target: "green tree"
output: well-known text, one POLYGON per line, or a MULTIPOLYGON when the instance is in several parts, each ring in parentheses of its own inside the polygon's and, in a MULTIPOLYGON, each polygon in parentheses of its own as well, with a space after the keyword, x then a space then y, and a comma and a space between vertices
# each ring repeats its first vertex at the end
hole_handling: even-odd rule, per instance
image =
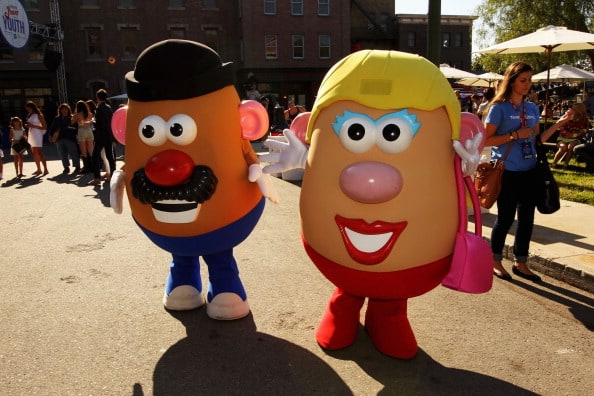
MULTIPOLYGON (((549 25, 564 26, 572 30, 594 33, 594 1, 590 0, 485 0, 476 10, 477 15, 482 21, 482 26, 476 30, 479 46, 481 48, 527 34, 549 25)), ((509 64, 518 60, 522 60, 531 64, 537 73, 547 69, 547 57, 543 54, 526 54, 500 55, 480 54, 473 60, 473 69, 502 73, 509 64)), ((551 67, 564 63, 592 70, 594 69, 594 50, 553 53, 551 67)))

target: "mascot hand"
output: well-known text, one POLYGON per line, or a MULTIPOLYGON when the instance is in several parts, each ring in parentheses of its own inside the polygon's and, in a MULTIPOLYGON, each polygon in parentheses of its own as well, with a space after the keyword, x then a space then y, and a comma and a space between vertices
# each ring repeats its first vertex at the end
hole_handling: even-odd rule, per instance
POLYGON ((479 147, 482 141, 483 137, 482 133, 480 132, 474 136, 470 139, 466 140, 464 145, 459 141, 454 141, 453 144, 454 149, 459 156, 461 157, 462 161, 462 171, 464 176, 472 176, 475 172, 478 166, 480 158, 479 147))
POLYGON ((271 182, 269 175, 263 173, 262 167, 258 164, 252 164, 249 168, 249 174, 248 178, 250 182, 257 182, 258 185, 263 195, 267 198, 274 203, 278 203, 280 201, 278 195, 271 182))
POLYGON ((269 162, 270 164, 264 167, 263 171, 268 174, 273 173, 278 173, 299 168, 305 168, 308 151, 308 147, 292 132, 288 128, 283 131, 285 139, 281 140, 277 140, 270 138, 263 142, 264 146, 272 150, 272 153, 260 155, 260 160, 264 162, 269 162))
POLYGON ((117 170, 113 172, 113 174, 110 183, 110 205, 113 209, 115 213, 120 214, 122 213, 123 194, 125 189, 125 174, 123 170, 117 170))

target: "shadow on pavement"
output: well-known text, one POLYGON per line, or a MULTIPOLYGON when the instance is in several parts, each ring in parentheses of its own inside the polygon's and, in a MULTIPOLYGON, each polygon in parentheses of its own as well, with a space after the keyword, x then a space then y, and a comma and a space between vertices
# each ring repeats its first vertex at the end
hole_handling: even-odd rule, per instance
POLYGON ((375 349, 362 325, 355 343, 351 347, 338 351, 328 351, 329 356, 342 360, 350 360, 358 364, 366 373, 384 386, 383 390, 377 394, 386 395, 511 395, 535 395, 537 394, 502 380, 482 374, 466 370, 445 367, 433 359, 420 348, 417 356, 410 360, 398 360, 382 354, 375 349))
MULTIPOLYGON (((257 331, 252 315, 238 321, 216 321, 208 318, 203 308, 201 312, 168 312, 186 327, 187 337, 181 340, 167 350, 157 364, 154 371, 153 382, 154 395, 215 394, 309 395, 313 394, 342 395, 352 394, 348 387, 329 365, 308 350, 285 340, 257 331)), ((139 390, 135 388, 135 395, 140 395, 139 390)))
MULTIPOLYGON (((287 341, 257 331, 252 315, 238 321, 222 322, 209 319, 204 312, 199 315, 191 311, 169 313, 184 324, 188 336, 169 348, 156 365, 153 377, 154 395, 191 394, 232 394, 349 395, 358 393, 349 388, 334 370, 321 359, 307 350, 287 341)), ((413 360, 399 360, 383 355, 375 350, 362 327, 356 344, 343 350, 325 352, 334 359, 354 361, 369 375, 383 385, 383 390, 378 394, 427 395, 477 394, 503 395, 534 395, 534 393, 499 379, 465 370, 444 367, 422 351, 413 360)), ((139 396, 143 394, 139 384, 134 384, 133 396, 139 396)))
POLYGON ((544 281, 538 284, 529 283, 515 279, 511 281, 516 285, 524 289, 549 300, 557 303, 568 308, 569 312, 589 330, 594 332, 594 300, 585 294, 581 294, 544 281))

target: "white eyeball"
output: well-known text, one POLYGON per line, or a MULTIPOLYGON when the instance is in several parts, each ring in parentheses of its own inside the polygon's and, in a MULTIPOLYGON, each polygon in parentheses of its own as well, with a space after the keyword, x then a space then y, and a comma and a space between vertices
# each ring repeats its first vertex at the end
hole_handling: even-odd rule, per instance
POLYGON ((156 115, 151 115, 144 118, 140 123, 138 127, 138 131, 140 139, 147 145, 156 147, 161 145, 165 143, 167 139, 165 131, 165 121, 160 117, 156 115))

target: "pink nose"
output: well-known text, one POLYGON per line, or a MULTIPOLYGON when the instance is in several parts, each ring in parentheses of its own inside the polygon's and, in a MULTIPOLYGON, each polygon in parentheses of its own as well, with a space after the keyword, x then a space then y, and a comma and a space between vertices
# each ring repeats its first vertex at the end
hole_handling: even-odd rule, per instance
POLYGON ((395 197, 401 192, 403 185, 402 177, 399 171, 387 163, 369 161, 355 163, 345 168, 341 173, 339 183, 342 190, 349 198, 362 203, 383 203, 395 197))
POLYGON ((181 184, 190 179, 193 173, 194 167, 194 162, 190 156, 182 151, 174 150, 167 150, 150 157, 145 166, 145 174, 150 181, 160 186, 173 186, 181 184))

